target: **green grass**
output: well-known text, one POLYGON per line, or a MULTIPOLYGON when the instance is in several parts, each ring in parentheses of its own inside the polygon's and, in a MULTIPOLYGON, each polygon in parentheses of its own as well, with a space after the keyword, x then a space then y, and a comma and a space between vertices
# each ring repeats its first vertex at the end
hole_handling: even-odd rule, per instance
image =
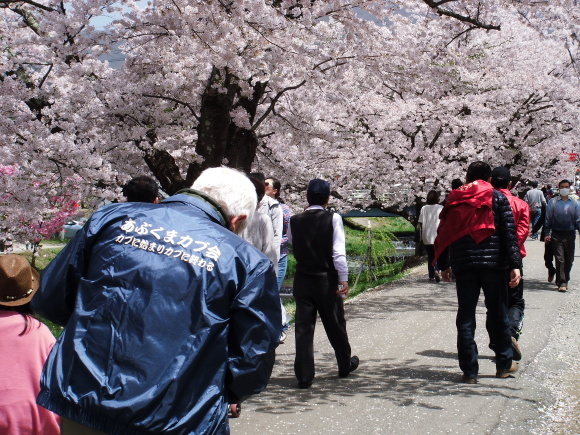
MULTIPOLYGON (((358 268, 350 268, 349 273, 349 279, 350 289, 349 298, 355 297, 368 289, 392 282, 402 278, 403 261, 392 263, 388 262, 388 258, 396 252, 393 242, 396 238, 395 234, 413 234, 414 228, 408 221, 401 217, 392 217, 390 218, 370 218, 374 223, 371 233, 373 269, 373 277, 368 270, 362 272, 356 287, 353 287, 358 273, 358 268)), ((345 228, 347 257, 365 257, 368 249, 368 229, 354 222, 347 222, 345 228)), ((284 281, 284 286, 292 286, 296 265, 296 260, 290 251, 287 271, 284 281)), ((296 305, 294 298, 288 298, 283 301, 285 308, 294 320, 296 305)))

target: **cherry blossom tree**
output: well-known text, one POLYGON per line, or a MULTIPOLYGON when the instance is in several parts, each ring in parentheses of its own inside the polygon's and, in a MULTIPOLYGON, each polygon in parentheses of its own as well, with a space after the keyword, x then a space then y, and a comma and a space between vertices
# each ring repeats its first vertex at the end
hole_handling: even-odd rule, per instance
MULTIPOLYGON (((507 164, 523 179, 551 180, 574 169, 565 151, 577 150, 579 103, 577 1, 563 0, 546 3, 500 0, 349 1, 243 0, 235 1, 155 0, 144 6, 134 1, 78 0, 70 4, 54 1, 0 1, 2 57, 0 68, 0 131, 0 162, 16 166, 30 178, 58 180, 58 196, 113 199, 120 194, 120 186, 132 176, 149 171, 168 195, 190 184, 204 168, 223 164, 245 170, 258 169, 284 180, 289 198, 299 203, 307 180, 315 176, 331 179, 336 202, 349 205, 353 188, 371 192, 362 205, 372 202, 395 208, 423 197, 431 187, 447 189, 452 178, 463 176, 468 162, 481 158, 493 165, 507 164), (121 50, 122 66, 114 69, 103 57, 114 50, 121 50), (403 198, 393 186, 402 183, 413 191, 403 198), (104 29, 94 27, 95 19, 108 17, 110 24, 104 29), (65 185, 64 179, 78 180, 65 185)), ((9 215, 20 206, 14 203, 0 212, 9 215)), ((44 193, 38 207, 53 196, 44 193)), ((34 206, 21 212, 38 215, 34 206)), ((14 187, 26 191, 26 182, 14 187)))

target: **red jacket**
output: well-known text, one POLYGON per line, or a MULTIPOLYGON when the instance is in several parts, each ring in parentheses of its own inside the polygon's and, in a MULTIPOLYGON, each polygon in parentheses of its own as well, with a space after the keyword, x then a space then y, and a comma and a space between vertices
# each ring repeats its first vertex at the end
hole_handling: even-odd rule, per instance
POLYGON ((516 226, 516 231, 518 243, 520 250, 520 254, 523 259, 526 255, 524 243, 529 233, 530 217, 529 205, 521 199, 515 196, 507 189, 497 189, 506 196, 511 206, 516 226))
POLYGON ((492 205, 493 186, 488 182, 481 180, 476 180, 450 192, 440 216, 440 221, 435 242, 435 262, 447 247, 464 236, 469 235, 478 243, 495 233, 495 226, 492 205))

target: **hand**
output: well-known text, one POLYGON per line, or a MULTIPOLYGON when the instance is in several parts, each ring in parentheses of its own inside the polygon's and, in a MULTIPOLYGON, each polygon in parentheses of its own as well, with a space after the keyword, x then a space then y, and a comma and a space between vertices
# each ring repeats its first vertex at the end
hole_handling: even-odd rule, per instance
POLYGON ((451 267, 448 267, 448 268, 442 271, 442 279, 446 282, 451 282, 452 280, 451 276, 452 274, 451 267))
POLYGON ((232 418, 236 418, 240 417, 241 413, 241 404, 230 404, 229 407, 229 417, 232 418))
POLYGON ((545 239, 545 243, 550 243, 551 241, 551 236, 546 236, 545 239))
POLYGON ((509 287, 513 288, 517 286, 520 282, 521 278, 520 271, 519 269, 512 269, 510 272, 510 276, 509 287))
POLYGON ((342 289, 338 290, 337 289, 337 294, 341 295, 345 299, 347 298, 349 294, 349 290, 348 281, 340 281, 339 284, 343 286, 342 289))

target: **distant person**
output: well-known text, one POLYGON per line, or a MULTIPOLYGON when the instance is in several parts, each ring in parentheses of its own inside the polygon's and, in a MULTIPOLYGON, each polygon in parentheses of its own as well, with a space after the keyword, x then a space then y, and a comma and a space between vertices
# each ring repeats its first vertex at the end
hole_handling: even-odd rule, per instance
POLYGON ((39 276, 24 257, 12 254, 0 256, 0 434, 5 435, 60 435, 60 418, 55 414, 36 404, 36 398, 40 390, 40 379, 43 366, 49 353, 56 340, 47 327, 32 316, 31 301, 39 286, 39 276))
MULTIPOLYGON (((532 227, 537 223, 540 218, 541 214, 541 209, 546 206, 546 200, 544 194, 538 187, 538 181, 533 181, 530 183, 533 188, 527 191, 524 197, 524 201, 529 204, 530 211, 530 215, 531 223, 532 227)), ((532 234, 531 239, 533 240, 537 240, 538 236, 537 232, 532 234)))
POLYGON ((463 373, 462 381, 469 384, 477 384, 479 375, 478 350, 475 342, 476 310, 480 292, 483 288, 488 315, 491 339, 495 346, 496 378, 507 378, 519 368, 513 357, 510 325, 507 313, 508 287, 518 286, 520 279, 521 260, 512 211, 507 198, 490 184, 491 169, 487 163, 479 161, 469 164, 466 176, 466 184, 451 192, 441 213, 437 237, 435 241, 435 259, 439 261, 444 281, 451 281, 451 268, 455 274, 458 303, 456 323, 459 366, 463 373))
POLYGON ((245 175, 235 170, 221 167, 203 170, 191 188, 181 190, 158 205, 138 202, 106 205, 97 210, 79 233, 44 270, 42 284, 34 303, 34 309, 46 318, 65 327, 44 368, 38 404, 63 416, 63 434, 84 432, 88 428, 114 434, 155 433, 229 433, 228 414, 239 415, 239 404, 248 397, 263 390, 270 376, 281 330, 280 305, 274 269, 267 257, 238 236, 254 213, 257 202, 255 188, 245 175))
POLYGON ((130 180, 123 188, 123 195, 127 198, 127 202, 134 202, 159 203, 159 192, 157 183, 151 178, 147 176, 139 176, 130 180))
MULTIPOLYGON (((269 196, 265 195, 258 205, 258 210, 263 213, 269 216, 272 222, 274 237, 274 244, 279 247, 281 243, 283 227, 283 212, 279 202, 275 199, 269 196)), ((250 178, 255 178, 265 184, 265 177, 263 173, 257 172, 250 173, 250 178)), ((278 260, 280 257, 280 252, 278 247, 278 260)))
POLYGON ((313 343, 317 314, 319 314, 329 340, 334 350, 338 365, 338 377, 346 377, 359 366, 358 356, 352 356, 346 328, 343 300, 349 293, 344 227, 340 215, 326 210, 330 195, 330 183, 320 179, 313 179, 308 183, 307 194, 308 206, 305 211, 291 217, 288 233, 289 243, 293 245, 294 255, 297 261, 293 289, 293 293, 296 300, 295 327, 296 353, 294 368, 299 388, 310 388, 315 375, 314 354, 313 343))
MULTIPOLYGON (((506 167, 496 167, 491 174, 491 183, 494 188, 505 195, 510 204, 516 226, 516 232, 520 253, 522 260, 526 255, 525 242, 528 236, 530 226, 529 207, 527 203, 521 199, 513 195, 510 190, 512 184, 510 170, 506 167)), ((523 267, 520 271, 521 278, 518 285, 514 287, 508 287, 508 315, 511 327, 512 347, 515 361, 521 360, 522 354, 518 341, 523 329, 523 325, 525 306, 525 301, 523 295, 524 286, 523 271, 523 267)), ((492 340, 490 346, 493 349, 495 345, 492 340)), ((493 325, 489 325, 487 329, 491 331, 493 325)))
POLYGON ((556 275, 556 284, 560 292, 566 292, 568 289, 568 283, 570 279, 570 273, 574 259, 576 231, 580 231, 580 208, 577 200, 570 197, 570 182, 565 179, 558 184, 559 192, 559 197, 552 198, 547 205, 545 226, 546 230, 545 242, 551 244, 555 259, 556 275))
POLYGON ((439 266, 436 262, 433 264, 435 252, 434 247, 434 242, 437 235, 437 228, 439 224, 439 215, 444 206, 439 204, 439 192, 431 189, 428 193, 426 200, 427 204, 421 208, 418 222, 420 226, 421 238, 428 256, 428 271, 429 281, 440 282, 439 266))
POLYGON ((464 184, 462 180, 458 178, 452 180, 451 185, 452 190, 455 190, 462 186, 464 184))

